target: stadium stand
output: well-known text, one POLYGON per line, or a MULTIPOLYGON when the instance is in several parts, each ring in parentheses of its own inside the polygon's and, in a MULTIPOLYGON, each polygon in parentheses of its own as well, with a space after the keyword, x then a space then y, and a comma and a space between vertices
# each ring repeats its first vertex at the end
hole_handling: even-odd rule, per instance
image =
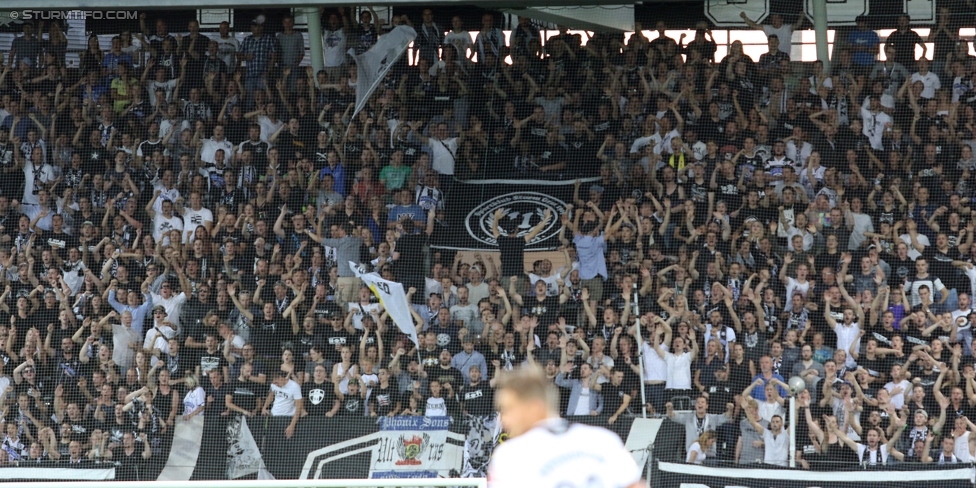
POLYGON ((385 476, 416 465, 436 475, 482 476, 493 445, 504 440, 492 402, 497 375, 528 363, 542 366, 561 393, 560 413, 570 420, 604 426, 626 439, 636 418, 658 420, 653 461, 689 467, 788 467, 793 434, 797 470, 833 472, 887 465, 970 466, 976 452, 976 374, 973 348, 976 158, 976 57, 958 19, 944 6, 924 39, 903 14, 883 40, 867 16, 834 38, 834 63, 791 61, 793 32, 809 27, 803 15, 744 24, 767 35, 768 48, 754 60, 737 40, 719 48, 707 22, 698 23, 692 39, 668 37, 664 20, 636 33, 571 31, 522 17, 504 27, 501 14, 487 11, 476 21, 430 8, 381 16, 372 8, 321 9, 323 70, 315 71, 293 15, 254 15, 243 25, 171 25, 164 11, 139 15, 138 28, 87 38, 78 22, 18 22, 0 73, 0 401, 2 412, 0 478, 150 480, 385 476), (396 431, 425 431, 413 438, 385 434, 396 431))

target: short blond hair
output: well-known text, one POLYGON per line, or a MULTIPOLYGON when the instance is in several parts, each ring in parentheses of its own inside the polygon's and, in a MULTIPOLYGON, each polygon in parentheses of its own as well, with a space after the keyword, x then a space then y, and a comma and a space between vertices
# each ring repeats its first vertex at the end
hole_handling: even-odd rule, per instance
POLYGON ((551 415, 558 415, 559 394, 554 385, 542 369, 537 366, 526 366, 515 370, 504 372, 498 377, 497 391, 508 390, 522 401, 537 400, 544 402, 551 415))

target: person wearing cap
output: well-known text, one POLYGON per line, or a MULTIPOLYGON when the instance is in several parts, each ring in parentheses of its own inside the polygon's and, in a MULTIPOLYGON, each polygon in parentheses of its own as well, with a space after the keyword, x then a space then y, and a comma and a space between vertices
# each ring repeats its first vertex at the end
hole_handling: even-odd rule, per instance
POLYGON ((892 437, 898 438, 897 446, 902 448, 908 456, 919 456, 915 448, 916 442, 923 441, 928 441, 932 437, 940 435, 946 419, 946 411, 949 404, 948 399, 944 399, 940 406, 940 413, 939 417, 935 419, 931 419, 929 414, 926 410, 919 408, 915 410, 909 423, 909 425, 903 426, 901 432, 896 432, 892 437))
POLYGON ((28 20, 23 22, 22 27, 22 35, 13 39, 9 52, 13 55, 10 61, 13 68, 18 69, 22 66, 32 67, 37 67, 43 51, 42 41, 35 34, 35 30, 33 22, 28 20))
POLYGON ((874 65, 878 52, 878 47, 880 44, 880 38, 877 33, 870 29, 869 18, 865 15, 860 15, 855 20, 857 28, 849 34, 848 39, 849 48, 853 53, 853 63, 858 69, 859 74, 865 72, 870 67, 874 65))
POLYGON ((334 302, 330 301, 328 307, 317 307, 313 304, 313 309, 319 310, 316 313, 320 321, 327 321, 329 327, 326 327, 322 337, 322 343, 325 345, 323 353, 328 360, 333 363, 337 362, 341 360, 340 353, 342 347, 348 345, 352 345, 357 332, 353 326, 345 321, 345 315, 334 302))
POLYGON ((367 389, 361 387, 359 379, 355 378, 350 378, 347 383, 348 393, 343 393, 339 387, 339 383, 334 382, 334 393, 341 405, 337 416, 344 417, 361 417, 368 414, 366 402, 366 395, 367 389))
MULTIPOLYGON (((145 345, 144 349, 153 349, 156 343, 154 336, 160 336, 164 341, 176 337, 178 333, 178 329, 169 318, 166 308, 162 305, 155 305, 152 309, 152 321, 151 326, 146 330, 145 339, 145 345)), ((166 346, 159 348, 163 352, 168 352, 166 346)))
POLYGON ((264 33, 264 25, 265 19, 264 15, 260 15, 252 20, 250 25, 251 35, 245 38, 237 55, 238 60, 246 62, 244 74, 244 83, 245 93, 249 96, 257 89, 268 90, 267 82, 270 78, 270 74, 276 65, 278 56, 278 45, 274 38, 264 33))
MULTIPOLYGON (((173 290, 173 283, 169 280, 164 280, 160 288, 159 293, 150 293, 152 301, 155 305, 154 312, 161 308, 164 312, 164 316, 173 326, 174 332, 180 330, 180 317, 184 306, 188 298, 184 290, 176 295, 173 290)), ((179 271, 181 282, 185 282, 185 276, 180 269, 179 271)))

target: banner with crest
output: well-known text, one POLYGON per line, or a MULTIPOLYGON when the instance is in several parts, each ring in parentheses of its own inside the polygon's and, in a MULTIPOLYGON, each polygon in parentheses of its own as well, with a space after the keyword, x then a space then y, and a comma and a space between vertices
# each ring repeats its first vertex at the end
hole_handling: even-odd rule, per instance
POLYGON ((370 471, 370 478, 433 478, 450 476, 453 469, 456 473, 461 461, 462 449, 455 443, 449 443, 449 429, 451 421, 449 417, 385 417, 380 419, 380 429, 377 434, 378 440, 373 449, 370 471))
MULTIPOLYGON (((498 251, 498 245, 492 231, 497 210, 502 209, 501 218, 516 224, 518 235, 524 236, 542 220, 548 210, 554 216, 526 246, 527 251, 553 250, 560 246, 559 234, 562 225, 557 217, 566 212, 568 204, 573 203, 576 180, 537 180, 481 179, 479 180, 455 181, 452 195, 463 195, 463 198, 447 196, 448 218, 446 224, 451 230, 442 234, 431 244, 434 248, 479 251, 498 251)), ((598 187, 598 178, 583 178, 581 182, 580 198, 587 199, 591 188, 598 187)))

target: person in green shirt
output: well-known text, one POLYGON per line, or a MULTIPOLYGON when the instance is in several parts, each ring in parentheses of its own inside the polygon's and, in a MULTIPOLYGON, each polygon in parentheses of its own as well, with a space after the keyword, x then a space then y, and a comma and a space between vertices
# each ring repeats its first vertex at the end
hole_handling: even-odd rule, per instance
POLYGON ((403 189, 411 174, 412 168, 408 166, 403 166, 403 150, 397 150, 392 153, 390 158, 391 164, 382 168, 379 177, 380 184, 383 184, 388 192, 392 192, 401 189, 403 189))

